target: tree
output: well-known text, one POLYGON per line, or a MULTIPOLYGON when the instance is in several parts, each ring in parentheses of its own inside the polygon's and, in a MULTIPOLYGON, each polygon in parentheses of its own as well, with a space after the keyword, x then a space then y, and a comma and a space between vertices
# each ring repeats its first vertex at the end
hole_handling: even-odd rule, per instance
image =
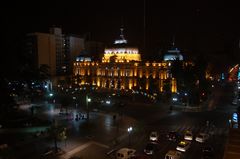
POLYGON ((150 93, 157 93, 158 91, 158 83, 156 82, 158 82, 155 78, 154 80, 152 76, 149 76, 148 80, 149 78, 149 89, 150 93))
POLYGON ((54 149, 56 154, 58 151, 58 143, 57 145, 58 140, 65 140, 65 145, 66 143, 66 138, 67 140, 66 131, 67 129, 65 127, 58 125, 55 119, 54 119, 52 124, 49 130, 50 137, 53 139, 54 143, 54 149))
POLYGON ((171 96, 171 80, 170 79, 166 79, 165 81, 164 79, 163 86, 163 92, 164 90, 163 98, 166 103, 167 100, 168 102, 171 96))
POLYGON ((177 85, 178 90, 182 90, 184 86, 184 80, 183 76, 184 72, 183 67, 183 62, 178 58, 176 59, 172 62, 171 73, 172 73, 172 77, 176 79, 177 85))
POLYGON ((140 88, 145 89, 146 85, 146 77, 144 76, 141 78, 136 79, 138 80, 138 84, 140 88))
POLYGON ((204 98, 206 98, 207 94, 210 93, 210 86, 211 86, 209 82, 206 78, 206 71, 208 67, 208 64, 204 57, 200 56, 199 55, 195 61, 195 68, 194 72, 196 73, 196 77, 198 81, 197 85, 198 87, 198 99, 199 101, 201 97, 202 99, 202 94, 205 94, 204 98))
POLYGON ((68 108, 72 102, 72 99, 70 95, 64 94, 60 96, 60 100, 61 106, 65 108, 65 113, 68 114, 68 108))

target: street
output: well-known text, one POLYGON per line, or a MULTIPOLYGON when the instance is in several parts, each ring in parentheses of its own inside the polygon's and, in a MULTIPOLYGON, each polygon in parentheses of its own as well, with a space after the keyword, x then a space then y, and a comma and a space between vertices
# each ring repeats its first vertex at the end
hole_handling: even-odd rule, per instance
MULTIPOLYGON (((48 120, 56 119, 59 125, 63 125, 67 127, 67 141, 58 141, 58 147, 62 148, 63 154, 49 158, 69 158, 72 156, 78 156, 86 159, 99 158, 114 158, 114 152, 118 149, 124 147, 128 147, 136 149, 138 154, 146 156, 143 151, 147 143, 149 143, 149 135, 151 131, 156 131, 160 134, 158 142, 155 143, 157 148, 155 153, 147 156, 151 158, 164 158, 165 154, 170 150, 175 150, 178 142, 168 141, 166 136, 168 132, 175 131, 181 134, 181 138, 183 139, 183 135, 187 130, 192 131, 194 137, 189 149, 184 154, 184 159, 197 159, 202 157, 202 149, 204 145, 212 146, 214 151, 214 158, 219 159, 223 158, 224 148, 229 126, 228 120, 231 114, 235 110, 235 106, 231 105, 231 87, 229 86, 223 88, 219 87, 213 92, 214 94, 213 98, 212 98, 201 112, 182 111, 178 109, 174 109, 169 113, 169 105, 160 105, 157 103, 150 105, 143 104, 141 105, 137 105, 133 103, 128 103, 122 110, 123 114, 119 116, 119 112, 105 112, 101 111, 95 112, 90 112, 90 121, 88 122, 84 119, 76 120, 63 115, 59 115, 59 109, 51 104, 45 104, 35 111, 35 115, 41 118, 48 118, 48 120), (201 132, 207 133, 211 137, 204 143, 198 143, 194 140, 196 135, 201 132), (128 132, 127 130, 130 125, 133 129, 132 132, 128 132), (114 120, 113 115, 117 115, 114 120), (205 123, 209 120, 209 124, 205 123)), ((33 139, 28 137, 29 142, 26 141, 21 144, 17 143, 14 147, 19 158, 40 158, 40 157, 48 147, 53 147, 53 139, 46 137, 41 137, 33 139)), ((0 133, 4 134, 5 129, 1 129, 0 133)), ((73 114, 77 112, 77 111, 73 109, 73 114)))

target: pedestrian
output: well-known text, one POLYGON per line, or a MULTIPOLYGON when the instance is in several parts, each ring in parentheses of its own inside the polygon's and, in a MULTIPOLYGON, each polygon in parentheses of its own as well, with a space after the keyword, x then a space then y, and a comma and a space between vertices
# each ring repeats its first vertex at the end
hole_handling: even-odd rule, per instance
POLYGON ((209 121, 207 119, 206 124, 207 128, 209 125, 209 121))
POLYGON ((75 120, 78 121, 78 118, 79 120, 78 114, 76 114, 75 120))

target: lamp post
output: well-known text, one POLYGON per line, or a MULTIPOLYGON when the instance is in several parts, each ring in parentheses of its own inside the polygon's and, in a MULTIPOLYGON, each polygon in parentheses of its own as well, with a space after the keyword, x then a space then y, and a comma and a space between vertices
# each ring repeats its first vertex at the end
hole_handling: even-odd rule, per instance
POLYGON ((129 126, 127 130, 129 134, 129 146, 131 144, 130 139, 131 134, 132 130, 132 129, 131 125, 130 128, 129 126))
POLYGON ((89 121, 89 104, 87 103, 91 102, 91 98, 88 97, 88 95, 86 95, 86 100, 87 114, 87 121, 89 121))

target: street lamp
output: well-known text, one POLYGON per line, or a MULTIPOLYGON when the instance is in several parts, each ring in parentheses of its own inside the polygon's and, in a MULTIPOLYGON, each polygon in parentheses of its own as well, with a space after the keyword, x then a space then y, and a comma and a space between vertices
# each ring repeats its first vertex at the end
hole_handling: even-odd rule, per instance
POLYGON ((91 98, 88 97, 88 95, 86 95, 86 99, 87 113, 87 122, 89 119, 89 108, 88 103, 91 102, 91 98))
POLYGON ((132 129, 131 125, 130 128, 129 126, 127 130, 129 134, 129 146, 130 144, 130 136, 132 129))
POLYGON ((53 97, 53 93, 49 93, 49 96, 52 97, 53 97))

